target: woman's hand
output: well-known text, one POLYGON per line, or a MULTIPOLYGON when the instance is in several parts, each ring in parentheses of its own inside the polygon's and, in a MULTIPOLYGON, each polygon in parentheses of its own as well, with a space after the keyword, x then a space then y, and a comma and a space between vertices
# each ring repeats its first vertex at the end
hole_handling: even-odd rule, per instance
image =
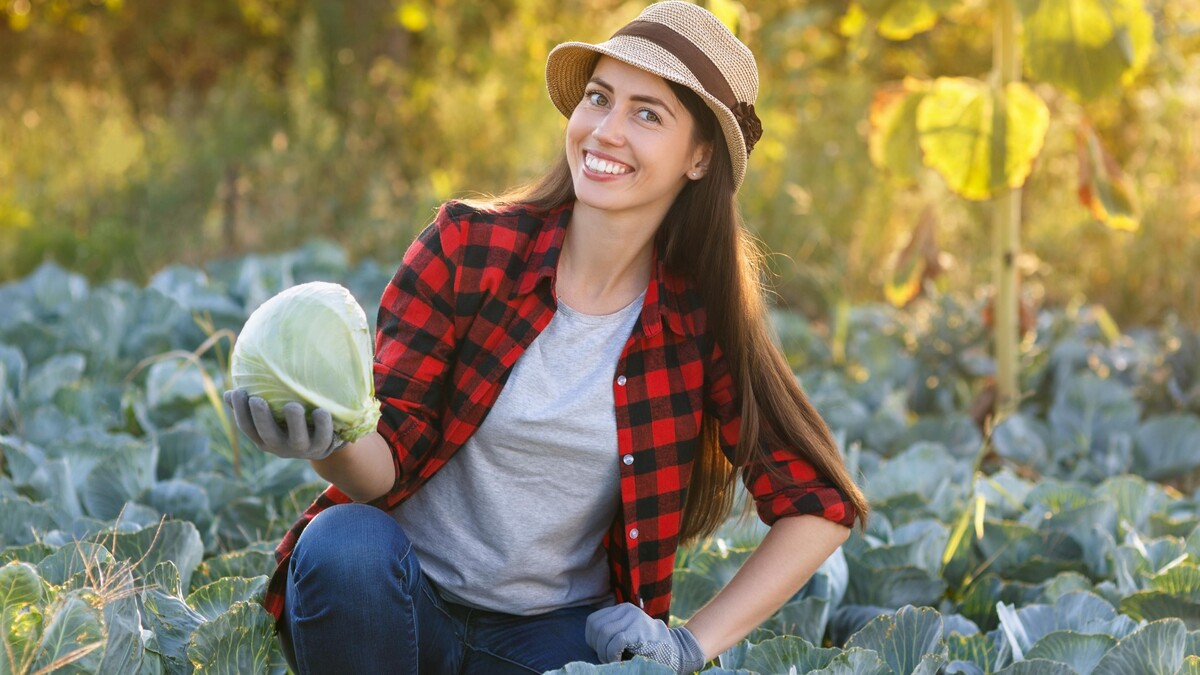
POLYGON ((313 422, 311 433, 305 418, 304 406, 297 402, 289 402, 283 408, 286 431, 280 429, 266 401, 260 397, 250 397, 245 389, 239 389, 224 392, 224 400, 233 412, 234 419, 239 429, 261 449, 269 453, 285 458, 323 460, 346 443, 334 435, 330 413, 322 408, 315 409, 312 414, 313 422))
POLYGON ((669 666, 681 675, 694 673, 704 666, 706 661, 703 651, 693 635, 684 627, 668 628, 664 622, 652 618, 632 603, 624 603, 596 611, 587 618, 584 637, 603 662, 616 662, 639 655, 669 666))

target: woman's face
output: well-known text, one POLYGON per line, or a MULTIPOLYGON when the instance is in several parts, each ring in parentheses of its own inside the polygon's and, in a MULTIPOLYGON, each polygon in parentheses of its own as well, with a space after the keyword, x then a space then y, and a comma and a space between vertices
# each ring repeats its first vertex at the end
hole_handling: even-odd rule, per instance
POLYGON ((694 119, 662 78, 608 57, 601 57, 585 90, 585 94, 571 115, 567 126, 566 150, 577 200, 580 204, 618 216, 636 215, 657 226, 687 181, 701 176, 706 169, 711 145, 694 141, 694 119))

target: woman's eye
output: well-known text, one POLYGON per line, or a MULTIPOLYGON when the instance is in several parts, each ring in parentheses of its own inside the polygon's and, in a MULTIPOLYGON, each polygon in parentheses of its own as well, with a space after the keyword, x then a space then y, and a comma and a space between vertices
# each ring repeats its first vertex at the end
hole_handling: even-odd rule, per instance
POLYGON ((595 105, 602 106, 607 104, 607 98, 603 93, 596 91, 590 91, 585 94, 585 97, 591 104, 595 105))
POLYGON ((653 111, 649 110, 643 110, 639 111, 639 115, 646 121, 654 123, 659 123, 661 119, 659 115, 653 111))

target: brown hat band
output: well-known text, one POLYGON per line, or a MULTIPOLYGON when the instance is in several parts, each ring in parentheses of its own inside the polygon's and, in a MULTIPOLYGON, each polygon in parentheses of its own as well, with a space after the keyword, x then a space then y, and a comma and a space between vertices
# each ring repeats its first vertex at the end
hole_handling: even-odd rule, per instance
POLYGON ((643 38, 661 47, 675 56, 688 67, 707 92, 727 107, 733 113, 739 124, 745 141, 747 155, 751 152, 762 132, 761 123, 756 114, 752 103, 739 102, 728 82, 707 54, 689 39, 664 24, 650 21, 635 20, 617 31, 612 37, 626 36, 643 38))

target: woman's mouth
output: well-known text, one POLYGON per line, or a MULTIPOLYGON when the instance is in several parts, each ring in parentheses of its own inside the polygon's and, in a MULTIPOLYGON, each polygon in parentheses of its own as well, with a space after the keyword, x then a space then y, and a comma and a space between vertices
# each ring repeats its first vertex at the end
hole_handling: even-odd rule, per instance
POLYGON ((584 151, 583 162, 584 166, 591 172, 617 176, 630 173, 633 171, 632 167, 616 161, 599 158, 588 151, 584 151))

